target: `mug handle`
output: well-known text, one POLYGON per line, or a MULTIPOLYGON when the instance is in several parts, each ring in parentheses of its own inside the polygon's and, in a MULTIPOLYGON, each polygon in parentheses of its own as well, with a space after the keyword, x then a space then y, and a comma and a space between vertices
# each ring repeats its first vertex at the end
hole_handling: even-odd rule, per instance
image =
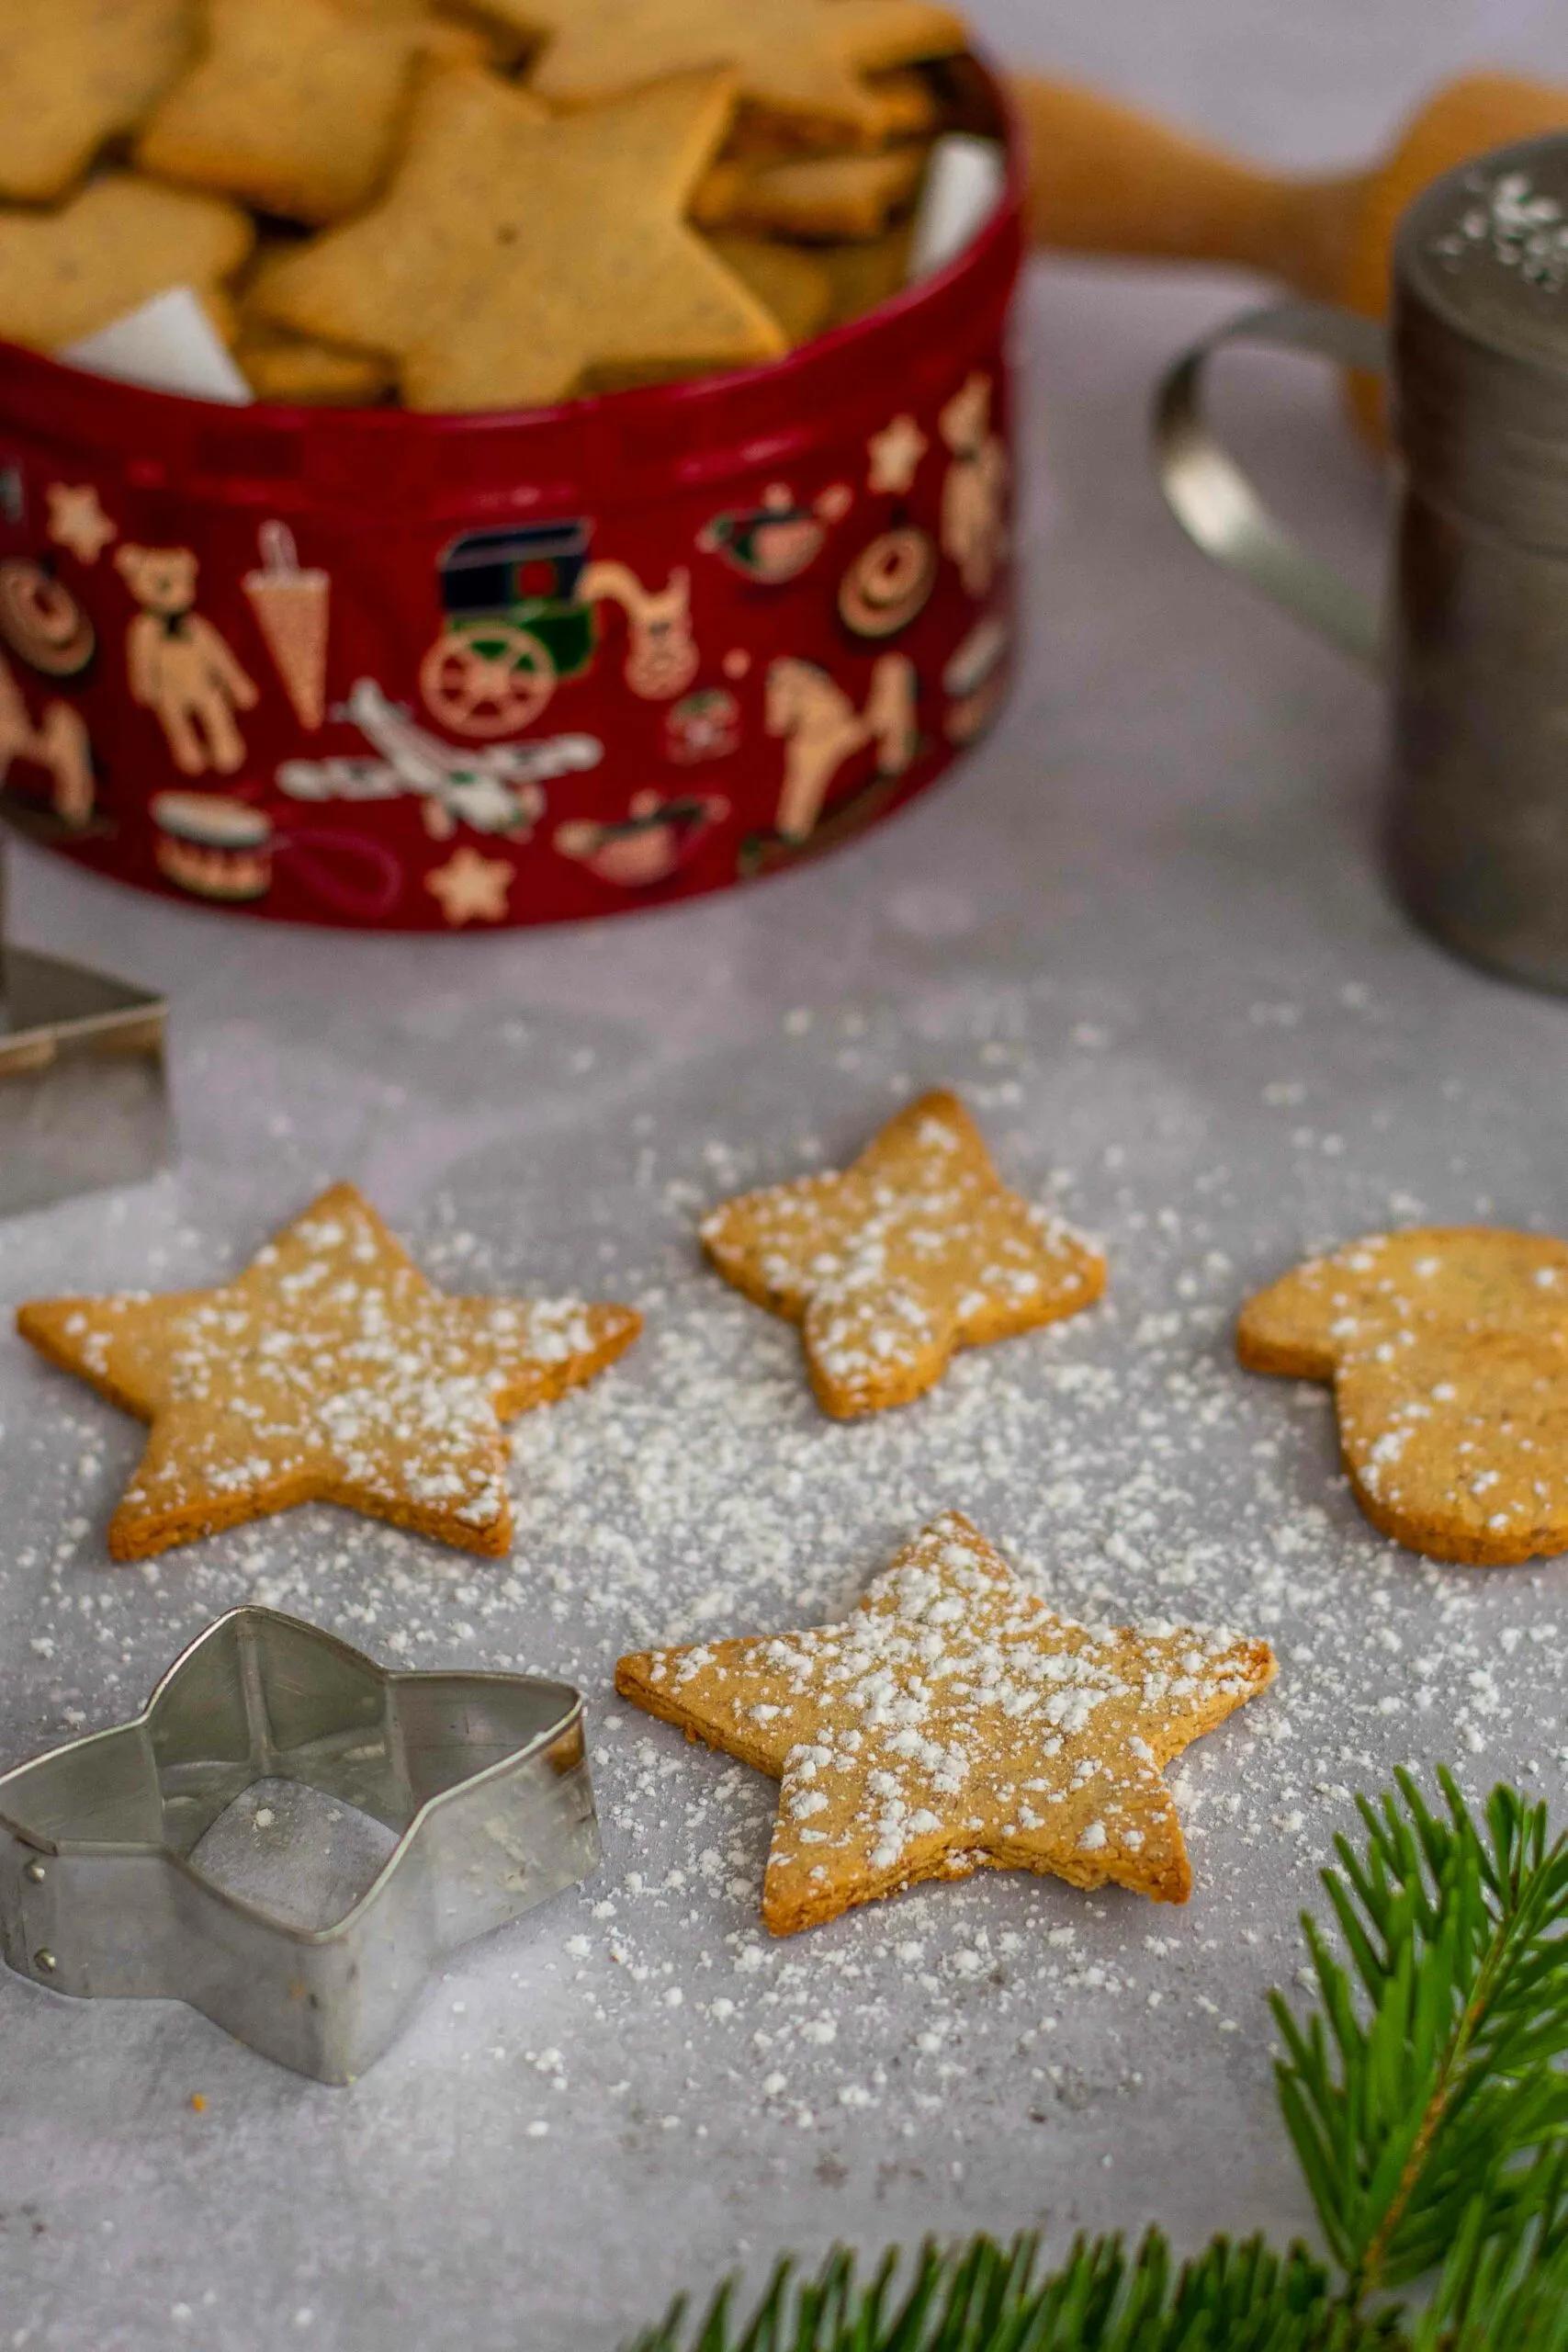
POLYGON ((1156 393, 1153 425, 1158 476, 1168 502, 1189 536, 1209 557, 1239 573, 1338 649, 1375 670, 1382 666, 1382 628, 1376 602, 1313 554, 1272 517, 1244 474, 1215 436, 1203 410, 1202 394, 1209 364, 1223 347, 1236 342, 1302 351, 1371 374, 1386 373, 1390 345, 1383 324, 1329 305, 1297 300, 1245 313, 1200 342, 1173 365, 1156 393))

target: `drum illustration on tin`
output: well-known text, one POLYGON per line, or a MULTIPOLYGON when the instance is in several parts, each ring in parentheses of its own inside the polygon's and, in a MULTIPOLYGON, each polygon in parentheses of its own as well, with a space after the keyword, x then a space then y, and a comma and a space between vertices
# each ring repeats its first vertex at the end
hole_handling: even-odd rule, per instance
POLYGON ((183 789, 159 792, 151 802, 156 866, 164 879, 188 894, 218 904, 237 905, 264 901, 272 889, 276 861, 286 856, 300 882, 321 906, 358 920, 385 920, 401 894, 403 876, 400 863, 387 845, 351 832, 277 828, 268 812, 234 794, 183 789))

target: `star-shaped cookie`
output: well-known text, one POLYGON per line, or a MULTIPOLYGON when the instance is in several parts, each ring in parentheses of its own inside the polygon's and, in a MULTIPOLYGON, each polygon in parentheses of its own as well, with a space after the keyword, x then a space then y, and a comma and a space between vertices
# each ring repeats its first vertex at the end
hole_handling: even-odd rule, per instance
POLYGON ((1345 1465, 1359 1506, 1379 1531, 1430 1557, 1476 1565, 1505 1565, 1568 1550, 1568 1244, 1552 1238, 1499 1228, 1413 1229, 1370 1237, 1301 1266, 1246 1304, 1237 1325, 1238 1356, 1252 1370, 1332 1384, 1345 1465))
POLYGON ((229 201, 189 189, 168 187, 139 174, 110 170, 99 174, 58 209, 0 209, 0 335, 49 352, 85 337, 175 285, 194 287, 209 309, 221 302, 226 281, 243 266, 255 240, 249 216, 229 201))
POLYGON ((130 1560, 309 1499, 338 1502, 474 1552, 498 1555, 509 1547, 513 1525, 502 1421, 591 1379, 633 1342, 641 1317, 621 1305, 446 1295, 434 1290, 355 1188, 344 1183, 326 1192, 231 1283, 208 1290, 30 1302, 18 1311, 18 1329, 46 1357, 152 1425, 147 1449, 108 1528, 110 1554, 130 1560))
POLYGON ((706 1252, 720 1273, 758 1304, 801 1326, 812 1387, 825 1411, 844 1419, 911 1400, 936 1384, 955 1350, 1018 1334, 1077 1313, 1101 1295, 1106 1272, 1103 1257, 1059 1220, 1004 1188, 964 1103, 949 1091, 936 1091, 915 1101, 891 1121, 845 1172, 816 1175, 735 1198, 710 1214, 700 1228, 706 1252))
POLYGON ((310 222, 333 220, 364 205, 377 190, 394 153, 419 61, 427 51, 432 30, 421 16, 355 15, 333 0, 207 0, 202 51, 153 110, 138 144, 138 160, 154 175, 232 195, 272 213, 310 222))
POLYGON ((1026 1869, 1088 1888, 1111 1883, 1164 1901, 1185 1902, 1192 1881, 1177 1811, 1161 1768, 1272 1680, 1276 1662, 1266 1642, 1186 1627, 1091 1629, 1055 1615, 961 1513, 946 1512, 903 1550, 845 1621, 807 1630, 634 1654, 617 1665, 616 1690, 641 1707, 782 1782, 780 1804, 762 1889, 763 1924, 783 1936, 927 1879, 961 1877, 985 1867, 1026 1869))
POLYGON ((0 0, 0 87, 5 93, 6 135, 0 145, 0 198, 38 202, 57 201, 81 178, 106 141, 130 129, 186 62, 196 38, 198 13, 192 0, 0 0))
POLYGON ((733 79, 710 72, 670 80, 613 105, 554 120, 526 94, 476 68, 434 74, 417 91, 405 153, 383 198, 364 215, 270 266, 252 301, 277 324, 395 356, 406 403, 423 411, 523 407, 570 398, 594 370, 693 373, 769 358, 787 347, 775 319, 684 221, 688 200, 734 114, 733 79))
POLYGON ((550 103, 580 107, 671 74, 719 66, 734 68, 747 103, 812 135, 880 137, 887 128, 888 108, 865 78, 874 73, 959 53, 966 47, 966 28, 954 11, 928 0, 486 0, 490 12, 544 41, 530 75, 531 85, 550 103))

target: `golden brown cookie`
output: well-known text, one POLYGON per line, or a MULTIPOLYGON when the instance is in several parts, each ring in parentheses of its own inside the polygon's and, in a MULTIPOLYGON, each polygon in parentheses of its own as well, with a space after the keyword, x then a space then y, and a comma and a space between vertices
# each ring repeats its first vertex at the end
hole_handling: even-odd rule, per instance
POLYGON ((779 324, 792 346, 809 340, 826 325, 832 303, 831 281, 818 257, 780 241, 720 232, 708 240, 723 263, 751 289, 779 324))
POLYGON ((808 1176, 731 1200, 705 1217, 700 1238, 718 1272, 756 1303, 801 1326, 813 1389, 823 1409, 848 1419, 914 1399, 936 1384, 955 1350, 1018 1334, 1077 1313, 1101 1295, 1107 1275, 1103 1257, 1054 1216, 1003 1187, 977 1129, 956 1095, 942 1091, 919 1098, 895 1117, 845 1172, 808 1176))
POLYGON ((829 323, 837 327, 864 315, 903 289, 908 282, 912 241, 912 224, 906 220, 874 241, 823 247, 818 256, 828 275, 833 296, 829 323))
POLYGON ((668 75, 718 67, 733 68, 747 104, 812 136, 881 138, 888 120, 887 107, 868 75, 959 53, 966 47, 966 29, 956 13, 930 0, 486 0, 487 12, 542 40, 528 78, 541 98, 566 107, 590 105, 668 75))
POLYGON ((871 76, 870 86, 875 106, 880 136, 886 140, 919 138, 933 134, 941 126, 945 109, 929 76, 918 68, 902 68, 871 76))
POLYGON ((690 194, 723 138, 735 105, 731 78, 708 73, 664 82, 614 105, 554 121, 528 94, 475 69, 453 69, 432 75, 419 86, 405 153, 387 193, 367 214, 270 266, 252 298, 264 315, 293 331, 387 353, 397 358, 404 398, 412 408, 462 410, 525 406, 570 398, 594 368, 692 373, 773 356, 786 346, 777 322, 683 220, 690 194))
POLYGON ((1555 1238, 1485 1227, 1416 1229, 1368 1238, 1302 1266, 1247 1303, 1236 1329, 1238 1354, 1248 1369, 1333 1384, 1345 1466, 1360 1507, 1379 1531, 1433 1558, 1481 1565, 1516 1563, 1568 1550, 1568 1245, 1555 1238))
POLYGON ((19 1309, 18 1330, 50 1360, 152 1425, 146 1452, 108 1529, 111 1555, 130 1560, 307 1500, 334 1501, 473 1552, 497 1555, 508 1549, 513 1526, 501 1420, 558 1397, 610 1364, 637 1337, 641 1317, 625 1306, 444 1295, 434 1290, 355 1188, 344 1183, 324 1193, 231 1283, 209 1290, 33 1302, 19 1309))
POLYGON ((800 156, 753 167, 721 160, 696 192, 692 216, 701 226, 818 243, 874 240, 882 234, 894 216, 912 203, 925 168, 926 150, 908 145, 882 153, 800 156))
POLYGON ((1183 1627, 1089 1629, 1054 1613, 962 1514, 946 1512, 904 1549, 846 1620, 820 1627, 628 1655, 616 1666, 615 1689, 640 1707, 781 1782, 780 1804, 762 1889, 762 1921, 784 1936, 925 1880, 964 1877, 981 1868, 1023 1869, 1089 1888, 1111 1883, 1164 1901, 1187 1901, 1192 1881, 1178 1814, 1161 1772, 1168 1761, 1270 1683, 1276 1662, 1266 1642, 1183 1627))
POLYGON ((108 141, 134 128, 156 97, 186 63, 196 40, 197 0, 0 0, 0 93, 5 107, 5 138, 0 143, 0 198, 33 201, 57 201, 79 180, 108 141))
POLYGON ((161 176, 242 198, 265 211, 310 222, 334 220, 367 203, 386 175, 405 122, 416 70, 429 45, 424 18, 347 13, 335 0, 208 0, 207 32, 202 51, 153 111, 137 145, 140 164, 161 176))
POLYGON ((255 234, 248 216, 228 201, 163 185, 131 173, 110 173, 98 177, 56 212, 0 209, 0 336, 51 351, 95 332, 170 287, 187 284, 209 300, 245 261, 255 234))
POLYGON ((373 405, 386 399, 394 388, 395 377, 390 362, 378 355, 291 334, 259 322, 243 325, 234 347, 234 356, 257 399, 280 403, 348 406, 373 405))

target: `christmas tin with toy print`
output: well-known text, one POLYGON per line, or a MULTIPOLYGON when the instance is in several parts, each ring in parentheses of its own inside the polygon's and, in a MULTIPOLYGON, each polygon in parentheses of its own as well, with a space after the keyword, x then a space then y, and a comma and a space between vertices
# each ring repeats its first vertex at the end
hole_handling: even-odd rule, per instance
POLYGON ((235 914, 350 927, 471 932, 630 910, 782 870, 852 837, 936 781, 995 716, 1007 672, 1011 600, 1010 400, 1005 336, 1021 241, 1016 168, 998 210, 955 263, 865 317, 765 368, 521 414, 469 417, 217 405, 126 387, 7 346, 0 384, 0 803, 35 836, 91 870, 235 914))

